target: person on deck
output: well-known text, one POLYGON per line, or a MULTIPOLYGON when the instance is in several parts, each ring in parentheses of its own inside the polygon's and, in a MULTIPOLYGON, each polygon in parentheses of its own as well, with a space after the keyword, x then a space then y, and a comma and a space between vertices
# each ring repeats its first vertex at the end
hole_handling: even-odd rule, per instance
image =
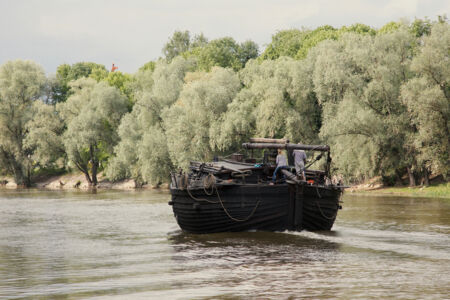
POLYGON ((278 149, 278 154, 276 158, 276 162, 277 166, 273 174, 272 179, 271 185, 275 184, 277 175, 277 172, 282 169, 287 169, 289 168, 287 164, 286 156, 283 153, 282 149, 278 149))
POLYGON ((303 150, 294 150, 293 152, 295 168, 296 170, 296 174, 298 177, 302 177, 302 180, 306 181, 305 170, 305 166, 307 157, 305 151, 303 150))

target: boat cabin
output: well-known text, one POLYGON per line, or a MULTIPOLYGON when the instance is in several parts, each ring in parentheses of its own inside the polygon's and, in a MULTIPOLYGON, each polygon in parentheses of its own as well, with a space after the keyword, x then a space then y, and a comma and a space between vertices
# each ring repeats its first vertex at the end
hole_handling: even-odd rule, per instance
POLYGON ((325 185, 329 174, 331 159, 329 146, 325 145, 311 145, 295 144, 289 143, 289 140, 279 139, 253 138, 249 142, 242 145, 246 153, 235 153, 225 158, 216 157, 212 162, 205 163, 199 162, 191 162, 190 167, 190 183, 194 184, 195 180, 202 181, 206 175, 212 174, 217 182, 236 184, 269 184, 272 180, 273 173, 276 167, 276 163, 277 149, 285 149, 289 167, 288 172, 279 172, 276 183, 281 183, 291 180, 299 181, 301 179, 295 176, 293 151, 298 149, 308 151, 308 160, 305 169, 306 183, 316 185, 325 185), (323 170, 310 169, 309 167, 318 161, 322 162, 323 170))

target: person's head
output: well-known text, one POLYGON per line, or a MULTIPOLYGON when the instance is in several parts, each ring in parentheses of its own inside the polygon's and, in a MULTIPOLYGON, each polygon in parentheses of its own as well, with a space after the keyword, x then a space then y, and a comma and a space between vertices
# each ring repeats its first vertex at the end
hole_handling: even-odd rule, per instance
POLYGON ((283 149, 282 151, 282 149, 278 149, 278 154, 282 154, 283 149))

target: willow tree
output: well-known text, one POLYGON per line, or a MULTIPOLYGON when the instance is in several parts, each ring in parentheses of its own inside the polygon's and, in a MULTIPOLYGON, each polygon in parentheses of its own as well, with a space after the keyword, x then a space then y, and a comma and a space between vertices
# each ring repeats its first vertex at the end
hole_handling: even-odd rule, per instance
POLYGON ((175 31, 172 36, 169 40, 164 46, 162 50, 163 54, 165 55, 165 59, 169 62, 176 57, 190 50, 197 48, 202 48, 208 44, 208 39, 201 33, 192 37, 189 31, 175 31))
POLYGON ((311 66, 306 62, 301 62, 286 57, 273 61, 265 61, 260 64, 253 60, 239 73, 244 87, 229 106, 227 112, 222 116, 220 121, 214 128, 215 132, 212 136, 212 143, 214 147, 222 151, 239 149, 241 143, 252 136, 276 137, 280 138, 285 137, 291 140, 306 143, 316 143, 320 126, 320 108, 313 93, 312 81, 309 75, 311 66))
POLYGON ((419 50, 419 54, 413 59, 412 66, 412 70, 416 72, 418 76, 412 79, 402 87, 402 98, 407 107, 411 117, 411 125, 418 129, 411 137, 411 147, 416 148, 419 153, 417 160, 423 166, 425 183, 428 181, 428 173, 432 171, 446 175, 450 172, 449 156, 450 148, 450 59, 449 51, 450 47, 450 27, 447 22, 433 25, 430 35, 424 37, 423 41, 424 45, 419 50))
POLYGON ((127 99, 120 92, 117 88, 109 86, 106 82, 97 83, 94 79, 87 78, 83 78, 70 83, 72 94, 65 103, 59 103, 57 108, 66 123, 67 129, 62 137, 65 148, 69 159, 80 171, 84 173, 89 185, 94 186, 97 184, 97 175, 98 171, 106 162, 118 140, 118 138, 116 130, 122 117, 127 111, 127 99))
POLYGON ((31 61, 15 60, 17 61, 10 61, 0 66, 0 168, 13 175, 15 180, 18 185, 30 186, 33 166, 33 162, 31 158, 32 150, 25 145, 24 142, 28 134, 27 125, 33 118, 33 103, 40 97, 42 89, 46 79, 42 67, 31 61))
POLYGON ((172 166, 167 147, 165 132, 162 127, 162 111, 173 104, 178 98, 183 86, 186 73, 194 68, 195 64, 191 59, 187 60, 178 56, 169 63, 161 60, 157 63, 153 72, 151 70, 140 72, 135 75, 134 88, 134 93, 137 100, 132 111, 124 117, 118 129, 120 142, 114 149, 115 154, 107 168, 107 176, 114 180, 126 178, 132 178, 139 183, 148 182, 157 185, 167 179, 172 166))
POLYGON ((328 25, 321 26, 313 30, 303 29, 302 30, 294 29, 280 31, 272 36, 272 41, 258 59, 263 60, 269 59, 274 60, 284 56, 286 56, 297 59, 305 59, 310 49, 314 48, 316 45, 325 40, 338 40, 343 35, 348 32, 363 34, 375 35, 376 31, 368 25, 357 23, 350 26, 344 26, 338 29, 328 25))
POLYGON ((185 168, 188 166, 190 160, 197 160, 206 161, 212 158, 214 152, 210 144, 212 137, 211 133, 215 123, 220 122, 220 118, 227 110, 228 106, 241 88, 240 82, 237 76, 232 70, 216 67, 209 73, 200 73, 196 76, 192 76, 192 81, 185 84, 177 102, 163 113, 163 125, 166 132, 167 142, 171 160, 175 166, 185 168))
POLYGON ((129 104, 130 108, 131 108, 134 101, 132 91, 132 82, 133 78, 131 75, 118 71, 114 71, 116 72, 109 72, 105 78, 103 80, 105 81, 111 86, 115 87, 120 90, 120 92, 128 98, 130 103, 129 104))
POLYGON ((210 144, 213 150, 221 152, 235 151, 241 148, 242 143, 250 138, 255 136, 255 131, 256 118, 255 109, 257 105, 257 97, 247 88, 243 88, 236 96, 228 106, 226 112, 220 116, 219 122, 214 122, 211 126, 210 144))
POLYGON ((410 66, 416 43, 415 37, 404 29, 374 37, 351 34, 346 34, 338 41, 328 41, 319 45, 313 52, 315 62, 314 73, 314 82, 315 90, 324 112, 322 132, 322 137, 335 146, 336 166, 347 175, 362 177, 368 177, 378 174, 387 177, 400 177, 406 168, 411 174, 415 155, 414 150, 408 147, 406 142, 408 133, 413 129, 407 123, 408 116, 400 98, 400 87, 412 76, 410 66))
POLYGON ((271 43, 267 45, 266 49, 264 51, 258 59, 261 60, 275 60, 283 56, 294 57, 302 46, 302 42, 306 35, 309 31, 306 30, 291 29, 287 30, 278 31, 276 34, 272 35, 272 39, 271 43))
POLYGON ((33 117, 30 121, 26 123, 26 128, 28 132, 23 144, 30 150, 30 158, 33 162, 33 166, 36 168, 52 168, 61 169, 65 167, 66 161, 65 149, 62 139, 62 135, 66 126, 56 110, 55 106, 43 103, 42 101, 35 101, 33 104, 32 111, 33 117))
POLYGON ((208 72, 215 66, 226 68, 231 68, 236 71, 242 69, 249 60, 258 57, 258 46, 255 42, 248 40, 242 43, 237 43, 232 37, 225 37, 223 38, 213 40, 201 46, 194 47, 190 51, 183 53, 183 56, 188 57, 195 57, 197 61, 197 66, 199 70, 206 71, 208 72))
POLYGON ((98 80, 102 79, 108 75, 108 71, 106 69, 104 65, 98 64, 91 62, 79 62, 72 65, 67 64, 63 64, 58 67, 56 73, 56 80, 57 84, 53 88, 52 103, 64 102, 70 96, 71 92, 69 82, 76 80, 80 78, 93 76, 98 80))

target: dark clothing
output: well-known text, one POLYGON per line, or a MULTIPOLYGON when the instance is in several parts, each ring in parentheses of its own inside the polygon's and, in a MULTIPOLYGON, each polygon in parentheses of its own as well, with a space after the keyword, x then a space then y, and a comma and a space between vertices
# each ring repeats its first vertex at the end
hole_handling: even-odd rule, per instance
POLYGON ((285 166, 277 166, 273 174, 272 181, 274 182, 276 181, 277 173, 279 170, 284 169, 289 169, 289 166, 283 165, 285 166))

